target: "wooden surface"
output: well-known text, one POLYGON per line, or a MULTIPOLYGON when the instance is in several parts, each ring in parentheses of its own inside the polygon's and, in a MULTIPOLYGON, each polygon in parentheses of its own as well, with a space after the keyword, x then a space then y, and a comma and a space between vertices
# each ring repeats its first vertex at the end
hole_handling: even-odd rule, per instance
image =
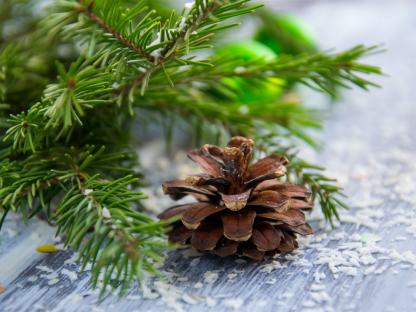
MULTIPOLYGON (((327 166, 332 174, 339 177, 350 196, 349 201, 352 208, 343 214, 344 223, 333 231, 323 228, 319 220, 313 222, 314 228, 320 228, 315 236, 303 241, 301 249, 295 254, 255 264, 238 259, 221 259, 211 256, 199 256, 187 251, 172 251, 165 266, 166 281, 149 280, 141 292, 135 287, 124 300, 111 295, 98 305, 96 292, 88 289, 88 272, 79 273, 69 250, 49 255, 41 255, 35 251, 36 246, 53 241, 53 229, 39 222, 32 222, 26 228, 17 217, 9 219, 0 237, 0 285, 7 289, 0 296, 0 311, 130 311, 261 311, 402 311, 416 311, 416 85, 416 3, 412 1, 374 1, 303 1, 293 9, 315 27, 323 48, 346 48, 355 43, 384 44, 388 52, 367 60, 382 66, 391 77, 378 79, 385 88, 368 93, 355 91, 349 93, 334 107, 322 137, 326 142, 324 151, 317 154, 305 150, 304 155, 327 166)), ((308 102, 322 101, 319 96, 307 96, 308 102)), ((162 176, 164 164, 160 164, 162 176)), ((310 217, 319 219, 319 215, 310 217)))

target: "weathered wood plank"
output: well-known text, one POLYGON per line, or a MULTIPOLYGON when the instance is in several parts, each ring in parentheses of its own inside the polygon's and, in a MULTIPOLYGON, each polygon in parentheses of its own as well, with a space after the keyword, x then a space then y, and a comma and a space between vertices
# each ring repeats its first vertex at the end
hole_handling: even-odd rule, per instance
MULTIPOLYGON (((2 233, 0 244, 0 285, 6 286, 6 292, 0 295, 0 311, 163 311, 170 309, 181 311, 227 311, 235 308, 244 311, 416 311, 416 200, 415 193, 416 167, 416 139, 414 124, 416 119, 414 77, 416 46, 416 4, 412 1, 318 1, 313 4, 297 7, 298 12, 317 29, 323 47, 347 47, 356 42, 385 43, 390 51, 373 59, 392 76, 381 81, 385 88, 369 94, 355 91, 347 96, 337 105, 322 137, 327 147, 321 154, 305 153, 327 165, 335 176, 340 176, 350 198, 352 209, 344 214, 345 223, 333 231, 320 230, 310 241, 304 241, 301 250, 296 254, 256 264, 234 259, 221 259, 211 256, 196 257, 185 251, 172 252, 164 268, 168 273, 168 281, 150 281, 143 292, 132 288, 128 297, 120 300, 112 295, 97 305, 97 294, 88 289, 88 273, 68 274, 77 270, 69 251, 44 256, 35 253, 35 245, 52 240, 50 228, 37 222, 25 229, 17 220, 8 221, 7 227, 14 229, 18 223, 19 233, 13 237, 2 233), (43 237, 29 234, 34 230, 43 237)), ((164 179, 161 163, 161 174, 155 180, 164 179)))

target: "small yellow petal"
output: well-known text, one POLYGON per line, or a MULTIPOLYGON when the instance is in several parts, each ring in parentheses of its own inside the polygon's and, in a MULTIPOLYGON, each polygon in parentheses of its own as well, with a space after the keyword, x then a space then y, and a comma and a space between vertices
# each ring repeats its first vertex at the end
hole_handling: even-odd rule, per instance
POLYGON ((41 245, 36 248, 37 251, 41 253, 52 253, 58 251, 58 247, 57 249, 56 246, 52 245, 45 244, 47 245, 41 245))
POLYGON ((0 286, 0 293, 3 293, 6 289, 6 288, 0 286))

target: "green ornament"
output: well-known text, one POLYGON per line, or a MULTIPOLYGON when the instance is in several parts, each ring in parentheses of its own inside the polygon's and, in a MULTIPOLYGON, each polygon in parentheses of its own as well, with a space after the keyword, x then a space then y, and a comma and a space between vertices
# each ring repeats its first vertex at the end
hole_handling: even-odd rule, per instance
POLYGON ((261 59, 268 61, 270 61, 276 58, 276 54, 270 48, 259 42, 252 40, 246 40, 227 44, 220 47, 216 50, 218 56, 225 56, 232 55, 241 58, 242 61, 247 62, 256 60, 261 59))
MULTIPOLYGON (((242 104, 251 104, 274 101, 282 95, 284 89, 285 81, 281 79, 270 77, 254 83, 253 80, 240 77, 233 77, 231 78, 223 78, 222 81, 227 87, 237 91, 238 96, 237 100, 242 104)), ((243 72, 245 63, 262 60, 267 61, 273 61, 277 56, 271 49, 259 42, 252 40, 247 40, 234 43, 227 44, 218 48, 216 52, 217 56, 222 57, 232 56, 241 59, 241 66, 235 69, 243 72)))
POLYGON ((274 14, 263 12, 260 15, 264 23, 264 26, 260 28, 255 38, 258 41, 262 43, 271 49, 277 54, 298 54, 304 52, 309 52, 316 51, 316 40, 312 30, 304 21, 294 16, 285 14, 274 14))

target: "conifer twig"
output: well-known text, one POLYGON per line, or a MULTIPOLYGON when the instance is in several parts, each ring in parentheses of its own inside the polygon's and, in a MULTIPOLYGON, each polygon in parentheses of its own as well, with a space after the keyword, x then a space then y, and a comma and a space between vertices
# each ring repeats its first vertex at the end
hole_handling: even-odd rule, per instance
POLYGON ((154 58, 139 46, 138 46, 120 33, 113 29, 110 24, 109 24, 93 12, 93 9, 95 1, 91 1, 91 2, 87 7, 77 6, 77 10, 85 14, 92 21, 98 25, 104 30, 112 35, 123 44, 138 54, 138 55, 152 63, 154 62, 154 58))

